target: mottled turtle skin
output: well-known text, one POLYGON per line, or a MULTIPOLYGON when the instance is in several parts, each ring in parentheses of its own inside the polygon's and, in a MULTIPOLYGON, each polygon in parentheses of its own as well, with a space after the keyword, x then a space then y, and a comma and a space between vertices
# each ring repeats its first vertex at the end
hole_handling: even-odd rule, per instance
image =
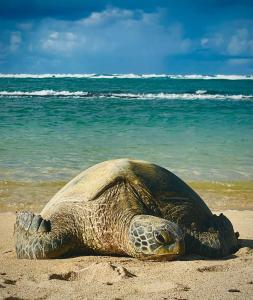
POLYGON ((224 215, 217 216, 212 214, 210 210, 201 198, 185 183, 171 172, 157 165, 148 162, 128 159, 120 159, 103 162, 89 168, 80 174, 63 187, 46 205, 39 216, 29 212, 18 212, 15 227, 15 239, 17 258, 42 259, 55 258, 72 255, 89 254, 127 255, 141 259, 162 260, 168 260, 175 259, 182 255, 193 253, 208 257, 221 257, 229 255, 238 249, 238 234, 234 232, 232 224, 224 215))

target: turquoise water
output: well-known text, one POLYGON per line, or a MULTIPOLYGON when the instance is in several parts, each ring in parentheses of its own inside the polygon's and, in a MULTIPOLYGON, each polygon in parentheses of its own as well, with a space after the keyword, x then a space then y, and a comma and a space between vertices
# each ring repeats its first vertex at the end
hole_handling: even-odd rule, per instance
POLYGON ((48 181, 67 180, 89 166, 104 160, 123 157, 137 158, 151 161, 170 169, 185 180, 198 181, 242 181, 253 180, 253 81, 244 79, 236 80, 216 79, 181 79, 168 77, 106 78, 87 76, 62 77, 49 75, 44 78, 33 78, 0 77, 0 180, 13 181, 48 181))

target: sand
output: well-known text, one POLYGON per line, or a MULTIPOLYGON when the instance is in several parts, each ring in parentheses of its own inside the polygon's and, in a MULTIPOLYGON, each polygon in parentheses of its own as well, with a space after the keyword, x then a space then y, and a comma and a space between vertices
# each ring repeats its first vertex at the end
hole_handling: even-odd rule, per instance
POLYGON ((15 213, 0 213, 0 299, 116 299, 228 299, 253 299, 253 211, 245 211, 228 210, 222 212, 231 219, 236 231, 240 232, 242 247, 238 252, 231 256, 220 260, 212 260, 191 256, 185 257, 178 261, 166 262, 142 262, 129 257, 83 256, 65 259, 45 260, 16 260, 13 242, 13 226, 15 219, 15 213))
MULTIPOLYGON (((45 204, 68 182, 64 181, 12 181, 0 180, 0 212, 7 212, 21 210, 41 211, 45 204)), ((205 201, 209 208, 217 210, 226 210, 229 206, 229 209, 249 210, 253 210, 253 180, 247 181, 231 181, 227 182, 205 181, 198 182, 194 181, 187 182, 205 201)))

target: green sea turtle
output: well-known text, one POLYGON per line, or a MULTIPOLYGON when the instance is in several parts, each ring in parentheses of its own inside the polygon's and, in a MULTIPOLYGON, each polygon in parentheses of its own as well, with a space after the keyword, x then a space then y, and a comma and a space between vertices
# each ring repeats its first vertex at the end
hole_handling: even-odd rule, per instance
POLYGON ((232 224, 224 215, 214 216, 202 199, 185 183, 171 172, 157 165, 143 161, 124 159, 117 159, 100 163, 84 171, 62 188, 46 205, 39 216, 27 211, 17 213, 15 228, 16 253, 18 258, 43 259, 79 254, 102 254, 127 255, 142 259, 160 260, 164 259, 168 260, 175 259, 181 255, 193 253, 209 257, 222 257, 230 254, 238 249, 238 234, 234 232, 232 224))

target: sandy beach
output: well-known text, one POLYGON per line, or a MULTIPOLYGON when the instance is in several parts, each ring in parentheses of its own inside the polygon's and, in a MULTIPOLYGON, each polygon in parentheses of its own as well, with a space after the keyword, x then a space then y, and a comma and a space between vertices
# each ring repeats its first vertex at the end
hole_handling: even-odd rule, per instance
POLYGON ((79 0, 50 1, 26 0, 0 1, 0 300, 143 300, 253 300, 253 35, 252 0, 134 1, 107 0, 103 1, 79 0), (33 260, 17 258, 14 237, 17 241, 17 257, 57 257, 57 259, 33 260), (154 259, 179 258, 173 261, 142 261, 130 256, 154 259), (219 259, 204 258, 196 254, 180 255, 195 252, 215 257, 230 255, 219 259), (35 213, 19 214, 15 237, 14 228, 17 211, 27 211, 35 213), (218 215, 222 213, 230 220, 234 227, 222 216, 212 217, 210 211, 218 215), (97 254, 66 257, 72 253, 88 253, 97 254), (114 253, 113 257, 98 255, 114 253), (236 247, 238 234, 240 248, 236 247))
POLYGON ((242 248, 235 254, 220 260, 212 260, 194 256, 183 257, 180 261, 160 262, 143 262, 129 257, 87 256, 82 256, 65 259, 43 260, 18 260, 15 255, 13 240, 13 227, 15 219, 15 213, 0 213, 0 299, 136 299, 247 299, 253 299, 253 231, 252 227, 253 211, 226 210, 222 212, 231 219, 235 229, 240 232, 242 248))

